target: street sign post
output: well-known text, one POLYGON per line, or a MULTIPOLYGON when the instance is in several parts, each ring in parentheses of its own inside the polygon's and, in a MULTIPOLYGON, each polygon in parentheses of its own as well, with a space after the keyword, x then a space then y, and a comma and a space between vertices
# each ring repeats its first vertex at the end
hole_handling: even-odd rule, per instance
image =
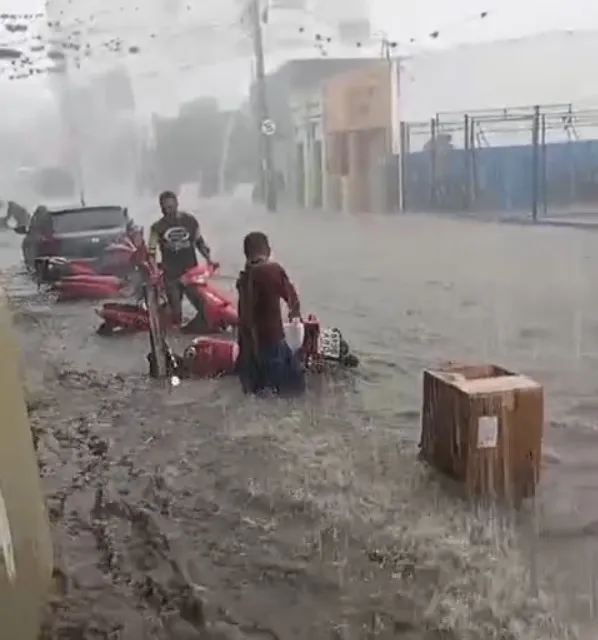
POLYGON ((276 131, 276 126, 274 122, 270 119, 265 119, 261 125, 261 129, 262 133, 266 136, 273 136, 276 131))

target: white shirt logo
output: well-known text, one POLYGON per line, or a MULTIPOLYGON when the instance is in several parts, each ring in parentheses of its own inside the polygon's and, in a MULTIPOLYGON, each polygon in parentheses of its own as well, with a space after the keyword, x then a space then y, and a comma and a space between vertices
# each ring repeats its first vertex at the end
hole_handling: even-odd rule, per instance
POLYGON ((163 235, 163 240, 166 247, 172 251, 177 252, 191 247, 191 237, 189 232, 184 226, 175 226, 166 230, 163 235))

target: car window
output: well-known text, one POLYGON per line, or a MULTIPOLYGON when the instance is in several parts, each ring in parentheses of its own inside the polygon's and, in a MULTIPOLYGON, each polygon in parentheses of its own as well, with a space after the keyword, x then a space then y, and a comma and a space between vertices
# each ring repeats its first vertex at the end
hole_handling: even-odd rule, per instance
POLYGON ((116 207, 99 207, 97 208, 75 209, 56 212, 52 212, 52 221, 54 233, 89 232, 115 228, 125 228, 126 220, 123 209, 116 207))

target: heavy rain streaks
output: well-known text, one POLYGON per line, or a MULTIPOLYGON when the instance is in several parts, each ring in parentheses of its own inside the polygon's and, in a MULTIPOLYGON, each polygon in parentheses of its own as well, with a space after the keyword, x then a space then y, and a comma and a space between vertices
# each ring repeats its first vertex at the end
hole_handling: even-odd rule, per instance
MULTIPOLYGON (((36 290, 21 269, 17 237, 2 232, 0 254, 24 355, 31 423, 57 551, 53 592, 40 639, 183 638, 477 640, 565 640, 579 637, 571 622, 581 622, 595 638, 596 505, 595 414, 598 315, 593 288, 598 237, 587 231, 516 226, 420 216, 342 215, 328 211, 294 210, 281 201, 277 215, 267 215, 247 199, 229 197, 232 184, 255 188, 255 119, 248 102, 250 36, 237 3, 114 3, 109 6, 51 0, 45 13, 0 14, 0 76, 18 88, 39 75, 52 101, 51 116, 18 140, 36 143, 15 148, 12 169, 61 161, 77 186, 68 196, 125 200, 134 219, 147 227, 157 215, 156 192, 179 185, 182 207, 194 211, 226 276, 218 284, 230 289, 242 264, 241 239, 248 230, 264 229, 300 290, 304 310, 341 329, 364 363, 351 375, 314 383, 304 399, 262 401, 242 396, 236 380, 185 381, 173 390, 147 380, 147 335, 105 338, 94 335, 98 318, 89 304, 56 304, 36 290), (471 508, 417 459, 422 369, 449 360, 492 361, 533 376, 546 386, 548 424, 540 497, 518 517, 471 508), (200 173, 202 194, 228 196, 198 199, 200 173)), ((306 15, 283 47, 266 28, 266 53, 307 50, 318 59, 332 57, 338 44, 328 28, 313 28, 306 15)), ((376 31, 351 43, 349 55, 393 56, 404 44, 376 31)), ((445 25, 431 24, 422 38, 406 37, 407 46, 444 37, 445 25)), ((264 26, 275 22, 275 11, 259 14, 264 26)), ((475 8, 474 25, 490 14, 475 8)))
POLYGON ((588 277, 577 256, 589 256, 595 239, 589 234, 420 218, 372 218, 367 226, 357 219, 270 217, 239 203, 213 201, 199 209, 206 235, 215 239, 219 257, 232 274, 240 262, 237 236, 253 226, 268 228, 277 254, 297 280, 305 305, 340 327, 362 356, 365 366, 352 384, 336 382, 292 404, 244 400, 235 381, 186 382, 174 391, 156 389, 145 377, 146 338, 107 340, 93 337, 93 313, 84 306, 49 308, 17 287, 15 303, 30 377, 32 419, 58 547, 61 593, 53 599, 45 637, 59 637, 67 628, 85 638, 106 632, 133 638, 221 630, 247 637, 380 637, 435 638, 451 632, 455 638, 569 638, 565 610, 586 615, 587 581, 564 569, 579 536, 587 536, 594 520, 576 460, 589 441, 584 408, 594 388, 586 372, 595 358, 589 350, 577 356, 575 316, 584 315, 583 342, 588 346, 596 313, 586 295, 588 277), (546 383, 552 422, 541 502, 543 517, 531 549, 506 520, 471 511, 416 460, 420 373, 430 362, 479 355, 528 372, 546 383), (568 586, 562 591, 545 581, 556 569, 568 586), (533 299, 520 276, 524 271, 536 284, 533 299), (311 246, 309 259, 295 251, 302 244, 311 246), (581 505, 577 516, 567 511, 572 502, 581 505), (530 556, 539 570, 530 575, 530 556))

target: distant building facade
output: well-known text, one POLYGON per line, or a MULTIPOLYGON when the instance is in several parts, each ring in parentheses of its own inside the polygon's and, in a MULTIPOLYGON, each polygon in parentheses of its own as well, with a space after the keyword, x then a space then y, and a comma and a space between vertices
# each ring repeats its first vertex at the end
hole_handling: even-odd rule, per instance
POLYGON ((387 61, 379 60, 331 78, 324 84, 324 126, 327 152, 326 165, 328 193, 327 201, 332 208, 351 212, 378 211, 386 208, 388 200, 389 159, 392 149, 391 80, 387 61))
MULTIPOLYGON (((296 120, 298 113, 302 109, 299 105, 306 101, 311 102, 321 93, 324 82, 334 75, 350 69, 369 64, 372 61, 364 58, 314 58, 287 62, 275 72, 268 75, 266 83, 269 113, 276 126, 276 131, 273 140, 274 161, 278 179, 281 189, 281 203, 290 206, 305 206, 306 173, 313 170, 305 164, 305 140, 301 139, 296 120)), ((255 86, 253 86, 250 95, 250 103, 255 105, 255 86)))

